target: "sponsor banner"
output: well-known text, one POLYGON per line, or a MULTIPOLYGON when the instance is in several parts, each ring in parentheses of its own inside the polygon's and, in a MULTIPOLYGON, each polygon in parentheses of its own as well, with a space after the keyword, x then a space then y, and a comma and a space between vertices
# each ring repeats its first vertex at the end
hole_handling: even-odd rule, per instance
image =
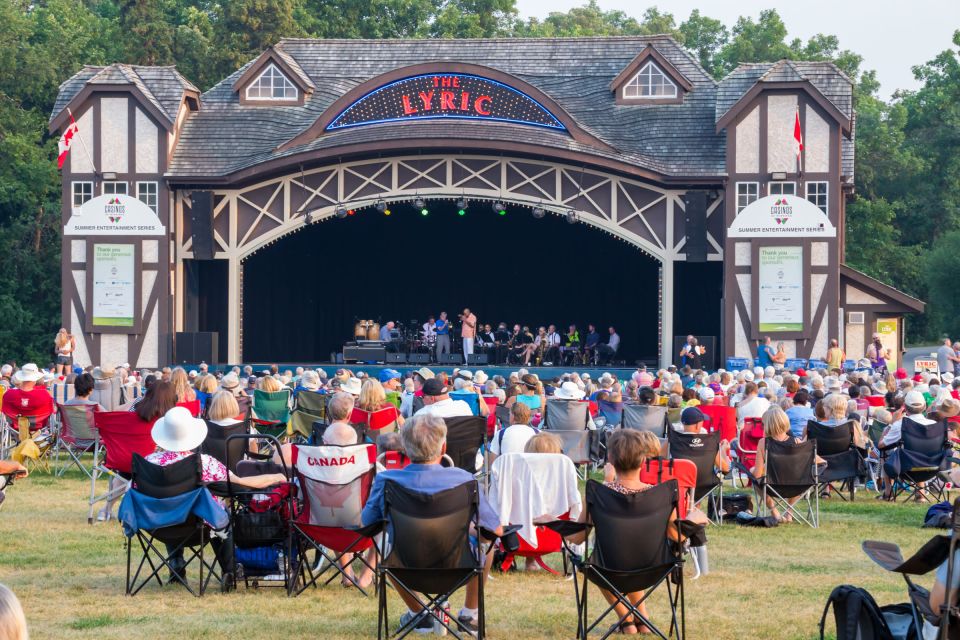
POLYGON ((772 195, 757 200, 746 207, 737 215, 727 232, 727 237, 836 237, 836 229, 819 207, 805 199, 795 195, 772 195))
POLYGON ((898 342, 898 323, 897 319, 878 319, 876 322, 876 330, 879 335, 883 348, 889 351, 890 357, 886 359, 886 365, 889 370, 896 370, 898 367, 899 347, 898 342))
POLYGON ((132 235, 136 236, 165 235, 165 229, 160 220, 150 207, 134 197, 122 194, 105 194, 89 200, 80 207, 73 210, 73 214, 64 227, 64 235, 71 236, 132 235))
POLYGON ((803 254, 801 246, 787 246, 783 247, 759 247, 758 283, 759 287, 758 312, 758 330, 763 333, 800 332, 804 329, 803 280, 803 254))
POLYGON ((93 291, 91 315, 93 326, 126 327, 133 327, 135 322, 135 297, 136 293, 135 278, 135 246, 131 244, 93 244, 93 291))
POLYGON ((928 372, 933 373, 939 376, 940 374, 938 362, 937 358, 916 358, 914 361, 914 373, 919 373, 928 372))

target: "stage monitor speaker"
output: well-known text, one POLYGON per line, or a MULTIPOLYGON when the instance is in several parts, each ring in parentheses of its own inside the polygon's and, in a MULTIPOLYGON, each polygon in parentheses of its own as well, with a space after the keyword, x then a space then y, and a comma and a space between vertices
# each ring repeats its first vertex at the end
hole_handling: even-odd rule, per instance
POLYGON ((215 251, 214 244, 213 215, 214 200, 212 191, 194 191, 191 196, 191 211, 190 209, 193 258, 197 260, 213 260, 215 251))
POLYGON ((427 364, 431 362, 431 357, 429 353, 409 353, 407 356, 407 362, 410 364, 427 364))
POLYGON ((459 365, 463 364, 463 358, 461 354, 457 353, 445 353, 440 356, 439 361, 440 364, 452 364, 459 365))
POLYGON ((480 353, 478 354, 472 354, 468 355, 467 360, 467 365, 485 365, 489 363, 488 354, 484 353, 480 353))
POLYGON ((344 362, 386 362, 386 350, 382 347, 344 346, 342 353, 344 362))
MULTIPOLYGON (((717 336, 704 336, 694 335, 700 345, 706 348, 706 352, 701 358, 702 368, 706 370, 715 370, 717 367, 717 360, 718 356, 716 348, 717 340, 717 336)), ((681 336, 674 336, 674 347, 671 361, 679 367, 683 367, 679 353, 686 341, 686 335, 681 336)))
POLYGON ((684 194, 685 210, 685 244, 683 249, 686 256, 686 261, 693 263, 707 262, 708 247, 706 221, 706 193, 702 191, 692 191, 684 194))
POLYGON ((209 364, 218 363, 218 346, 219 336, 218 332, 177 332, 175 336, 175 361, 180 364, 189 364, 194 365, 204 362, 209 364))
POLYGON ((388 363, 405 364, 407 361, 407 355, 403 353, 387 353, 387 357, 386 362, 388 363))

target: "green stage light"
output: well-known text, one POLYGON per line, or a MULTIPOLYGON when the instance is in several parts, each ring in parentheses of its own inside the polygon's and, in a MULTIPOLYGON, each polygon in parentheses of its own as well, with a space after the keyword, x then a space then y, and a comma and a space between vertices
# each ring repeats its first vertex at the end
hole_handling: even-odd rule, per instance
POLYGON ((458 215, 461 216, 465 216, 466 212, 465 209, 461 208, 458 211, 458 215))
POLYGON ((426 216, 429 214, 429 210, 425 207, 423 208, 422 208, 420 212, 422 216, 426 216))
POLYGON ((505 216, 507 212, 506 209, 500 209, 499 208, 498 213, 500 216, 505 216))

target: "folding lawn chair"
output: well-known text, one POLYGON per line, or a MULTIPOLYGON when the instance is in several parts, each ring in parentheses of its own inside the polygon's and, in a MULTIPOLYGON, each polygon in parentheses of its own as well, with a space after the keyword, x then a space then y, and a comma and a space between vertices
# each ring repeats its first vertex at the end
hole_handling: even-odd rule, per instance
POLYGON ((176 406, 183 407, 187 409, 193 417, 200 417, 202 412, 202 402, 198 399, 190 401, 178 402, 176 406))
MULTIPOLYGON (((95 425, 96 405, 61 405, 57 408, 60 419, 60 427, 58 435, 57 451, 66 451, 69 458, 88 478, 92 478, 94 470, 99 461, 95 458, 89 467, 83 465, 82 455, 96 450, 99 437, 95 425)), ((70 463, 60 466, 57 474, 62 477, 70 463)))
POLYGON ((707 513, 712 512, 715 516, 714 524, 722 524, 719 506, 719 496, 721 492, 721 477, 716 467, 716 459, 720 449, 720 432, 715 432, 708 434, 689 434, 670 429, 667 436, 669 447, 670 457, 674 459, 688 460, 694 463, 697 469, 696 476, 697 483, 694 494, 694 504, 698 504, 704 500, 708 501, 707 513))
POLYGON ((764 436, 762 418, 745 418, 737 439, 733 444, 733 448, 737 461, 736 468, 740 471, 741 481, 756 464, 756 459, 759 442, 764 436))
MULTIPOLYGON (((484 558, 483 545, 471 542, 472 531, 478 532, 487 540, 496 541, 496 534, 479 526, 479 484, 473 480, 443 491, 428 494, 414 491, 389 480, 384 483, 384 520, 366 527, 365 533, 372 535, 386 527, 387 539, 382 559, 377 569, 379 595, 378 618, 378 639, 390 637, 387 603, 387 579, 392 582, 398 592, 402 590, 415 598, 423 609, 421 616, 429 616, 459 640, 469 635, 460 628, 457 622, 445 619, 441 605, 472 579, 478 580, 479 599, 477 640, 485 637, 484 558)), ((393 636, 400 640, 415 631, 416 623, 423 617, 416 617, 402 625, 393 636)))
POLYGON ((615 605, 607 605, 602 614, 591 621, 588 610, 588 581, 612 593, 618 603, 626 607, 627 613, 601 636, 602 640, 616 632, 623 621, 632 616, 637 625, 645 625, 659 638, 685 638, 682 557, 681 546, 670 541, 667 536, 671 515, 679 506, 679 488, 676 480, 670 480, 639 493, 627 495, 618 492, 590 479, 586 486, 587 523, 557 521, 548 525, 566 538, 583 530, 592 535, 592 553, 583 558, 564 542, 574 568, 574 589, 578 616, 577 639, 585 639, 614 609, 615 605), (641 614, 637 605, 647 600, 662 585, 666 585, 670 614, 669 632, 665 633, 648 617, 641 614), (644 593, 637 603, 632 603, 626 594, 640 591, 644 593), (582 587, 577 581, 577 570, 583 575, 582 587))
POLYGON ((944 483, 938 474, 950 468, 952 451, 949 441, 949 430, 945 421, 926 425, 916 422, 908 417, 904 417, 901 422, 901 440, 896 444, 881 450, 885 473, 893 485, 892 499, 896 500, 901 494, 905 494, 905 500, 927 492, 934 496, 937 502, 944 500, 944 483))
POLYGON ((549 433, 559 437, 561 441, 561 448, 563 455, 567 456, 576 467, 581 478, 586 480, 590 466, 600 463, 599 446, 599 433, 595 430, 584 429, 568 430, 556 430, 550 429, 549 433))
POLYGON ((589 406, 587 402, 564 400, 547 400, 544 410, 544 419, 541 428, 545 430, 569 430, 586 429, 590 419, 589 406))
POLYGON ((487 438, 488 440, 492 438, 496 429, 497 419, 498 421, 497 409, 499 408, 497 396, 484 396, 484 400, 488 406, 488 415, 486 416, 487 424, 487 438))
POLYGON ((291 583, 287 595, 299 595, 333 569, 324 584, 328 584, 339 575, 348 580, 364 595, 368 595, 353 575, 348 575, 340 565, 343 560, 348 566, 355 558, 372 571, 375 567, 361 555, 374 545, 373 539, 357 532, 361 525, 361 513, 366 502, 376 473, 376 445, 368 444, 342 446, 326 445, 314 447, 294 444, 291 449, 292 463, 302 494, 302 509, 290 523, 295 553, 292 575, 304 577, 299 584, 291 583), (326 566, 317 572, 307 563, 306 552, 312 549, 326 561, 326 566))
POLYGON ((814 529, 819 526, 819 493, 816 489, 819 483, 817 468, 815 462, 817 453, 815 440, 807 440, 797 443, 791 439, 781 442, 770 439, 765 441, 765 454, 766 476, 762 478, 751 477, 751 481, 761 490, 761 510, 766 516, 768 495, 785 513, 789 513, 814 529), (806 513, 801 513, 795 504, 791 504, 787 501, 800 496, 806 507, 806 513))
POLYGON ((250 415, 251 422, 259 433, 264 433, 279 439, 286 435, 288 422, 290 415, 290 406, 291 390, 285 389, 275 392, 267 392, 255 388, 250 415))
POLYGON ((118 516, 127 539, 126 595, 133 596, 154 579, 162 586, 161 571, 165 568, 170 571, 170 582, 178 582, 193 595, 203 596, 212 578, 224 587, 224 577, 203 550, 211 541, 211 531, 225 529, 229 523, 228 514, 201 482, 201 460, 199 454, 193 454, 166 466, 151 464, 135 453, 132 459, 133 481, 137 487, 127 492, 121 504, 118 516), (199 560, 199 576, 195 589, 190 583, 187 572, 194 560, 199 560), (139 544, 142 555, 136 570, 132 572, 133 562, 133 539, 139 544), (184 564, 181 568, 171 564, 172 560, 182 553, 184 564), (147 564, 151 571, 141 578, 147 564))
POLYGON ((701 575, 701 561, 706 559, 706 546, 705 525, 687 520, 689 505, 693 504, 697 482, 697 467, 692 461, 683 459, 666 459, 657 457, 646 460, 641 467, 639 479, 648 484, 656 485, 672 480, 677 481, 679 493, 678 502, 678 526, 682 535, 689 541, 689 547, 699 549, 696 553, 690 553, 696 569, 695 579, 701 575))
POLYGON ((58 382, 51 385, 50 390, 51 395, 55 403, 60 404, 65 404, 76 396, 74 385, 63 382, 58 382))
POLYGON ((207 427, 207 435, 200 447, 200 452, 211 456, 221 462, 231 471, 237 473, 236 464, 244 458, 244 449, 250 441, 240 438, 231 438, 231 436, 248 434, 249 430, 247 423, 243 422, 225 426, 216 423, 209 420, 205 420, 207 427))
POLYGON ((350 423, 361 433, 375 441, 379 434, 397 430, 397 423, 400 416, 399 412, 392 404, 376 411, 366 411, 355 407, 350 417, 350 423))
POLYGON ((412 461, 401 451, 387 451, 380 454, 377 459, 378 471, 382 471, 406 468, 412 461))
POLYGON ((506 552, 500 568, 504 571, 509 570, 516 557, 531 558, 542 568, 555 575, 560 574, 544 563, 543 558, 549 554, 563 552, 562 541, 558 533, 538 523, 547 521, 577 519, 582 509, 582 501, 578 489, 576 469, 569 458, 561 454, 508 453, 497 458, 491 468, 491 482, 489 496, 492 504, 500 515, 502 525, 518 525, 519 546, 516 551, 506 552))
POLYGON ((475 475, 479 470, 477 463, 478 452, 486 447, 486 418, 477 416, 447 418, 443 419, 447 428, 446 451, 457 467, 475 475))
POLYGON ((230 501, 229 512, 237 583, 242 579, 245 587, 277 586, 289 591, 296 579, 292 569, 293 562, 289 522, 296 512, 295 504, 296 490, 290 470, 282 460, 276 463, 250 451, 250 445, 259 441, 270 441, 271 448, 279 450, 280 444, 274 437, 258 434, 241 433, 228 436, 225 442, 226 466, 242 477, 271 473, 281 473, 289 480, 285 483, 264 489, 249 489, 235 484, 228 478, 226 485, 230 501))
MULTIPOLYGON (((900 548, 895 544, 870 540, 862 542, 862 548, 866 555, 887 571, 901 573, 906 583, 915 630, 923 630, 925 620, 938 627, 937 640, 955 640, 960 637, 960 609, 958 605, 959 590, 952 585, 960 568, 958 561, 960 534, 960 498, 953 503, 950 535, 935 535, 910 557, 904 561, 900 548), (909 576, 924 575, 939 568, 944 562, 948 562, 944 604, 939 611, 932 611, 929 601, 929 591, 913 582, 909 576)), ((825 622, 821 619, 821 630, 825 622)))
POLYGON ((845 501, 842 491, 845 487, 849 492, 850 502, 855 500, 855 486, 857 479, 863 476, 865 472, 862 453, 854 444, 854 429, 861 428, 856 421, 850 421, 834 426, 821 424, 812 420, 807 423, 807 438, 815 441, 818 454, 826 463, 826 467, 821 469, 819 475, 820 484, 816 490, 821 493, 828 487, 845 501), (840 489, 834 486, 834 482, 842 482, 840 489))
POLYGON ((620 425, 622 421, 624 409, 624 403, 621 401, 613 402, 604 400, 597 401, 599 415, 605 419, 605 426, 610 427, 615 427, 620 425))
POLYGON ((49 404, 33 408, 16 407, 9 394, 4 394, 0 400, 0 456, 0 460, 10 457, 12 449, 21 442, 21 433, 29 433, 30 438, 37 440, 38 448, 43 452, 44 448, 39 445, 48 442, 52 445, 55 435, 50 428, 51 418, 55 413, 55 406, 51 396, 49 404))
POLYGON ((665 437, 669 424, 667 417, 667 410, 666 406, 648 405, 624 404, 621 428, 652 432, 660 438, 665 437))
POLYGON ((736 412, 736 408, 714 404, 712 405, 702 405, 698 407, 709 419, 705 426, 709 432, 719 431, 721 440, 725 440, 732 443, 737 439, 738 434, 736 412))
POLYGON ((288 437, 299 437, 305 441, 309 439, 312 433, 312 424, 317 421, 326 422, 326 404, 328 399, 328 395, 310 391, 301 390, 294 398, 294 408, 290 414, 287 432, 288 437))
POLYGON ((131 478, 133 455, 138 454, 144 457, 154 452, 156 448, 151 432, 153 424, 140 419, 136 413, 128 411, 106 412, 94 412, 94 422, 99 437, 94 450, 94 464, 91 480, 88 517, 88 523, 92 524, 94 507, 97 502, 105 501, 109 503, 123 496, 129 487, 131 478), (116 480, 118 485, 99 495, 96 494, 96 485, 98 478, 103 475, 108 476, 111 482, 116 480))

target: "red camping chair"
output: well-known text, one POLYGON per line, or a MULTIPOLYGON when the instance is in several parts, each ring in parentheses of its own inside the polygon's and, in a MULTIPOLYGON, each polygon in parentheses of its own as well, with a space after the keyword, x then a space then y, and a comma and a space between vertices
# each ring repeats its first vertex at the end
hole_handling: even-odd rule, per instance
POLYGON ((701 410, 710 420, 707 426, 708 432, 719 431, 721 435, 721 440, 725 440, 732 443, 737 437, 737 427, 736 408, 726 406, 714 405, 704 405, 698 406, 701 410))
MULTIPOLYGON (((550 567, 543 560, 544 556, 554 553, 560 553, 563 549, 563 540, 558 533, 544 526, 536 526, 537 545, 533 546, 522 537, 518 535, 519 546, 516 551, 506 553, 500 567, 503 572, 509 571, 513 565, 516 557, 531 558, 543 569, 559 577, 561 573, 550 567)), ((557 520, 569 520, 569 511, 558 517, 557 520)), ((566 558, 564 554, 564 574, 566 574, 566 558)))
POLYGON ((377 462, 383 467, 383 470, 392 470, 404 468, 413 462, 401 451, 386 451, 377 458, 377 462))
POLYGON ((373 571, 373 566, 361 555, 373 545, 373 539, 357 533, 355 529, 361 526, 361 513, 369 495, 376 471, 376 446, 372 444, 308 446, 294 444, 291 450, 292 465, 299 483, 302 499, 302 507, 297 517, 291 521, 291 532, 305 544, 295 544, 294 548, 299 549, 292 574, 296 576, 305 571, 307 575, 299 586, 292 580, 289 595, 298 595, 325 575, 331 568, 335 570, 324 584, 328 584, 339 574, 347 579, 363 593, 367 595, 354 576, 346 574, 339 564, 344 559, 348 565, 354 557, 373 571), (307 552, 312 548, 327 561, 327 566, 315 573, 307 560, 307 552))
POLYGON ((875 395, 870 395, 865 398, 870 407, 874 407, 885 408, 885 396, 875 395))
POLYGON ((202 411, 200 399, 196 399, 192 401, 179 402, 176 406, 187 408, 190 412, 193 417, 200 417, 202 411))
POLYGON ((599 402, 592 400, 588 400, 589 405, 590 409, 589 409, 591 417, 596 418, 599 412, 599 402))
POLYGON ((683 520, 686 516, 689 504, 692 500, 697 481, 697 468, 694 462, 684 459, 674 459, 655 458, 646 460, 641 467, 639 479, 643 482, 649 484, 659 484, 674 479, 678 481, 680 491, 678 505, 678 517, 683 520))
MULTIPOLYGON (((32 435, 49 425, 51 417, 55 411, 55 407, 52 396, 47 395, 48 402, 35 407, 24 407, 17 399, 22 397, 17 389, 12 389, 4 392, 0 404, 0 459, 9 458, 11 450, 21 441, 20 433, 28 433, 32 435)), ((45 435, 34 439, 44 456, 49 448, 42 445, 52 439, 45 435)), ((23 403, 29 402, 24 398, 23 403)))
POLYGON ((763 426, 761 418, 745 418, 743 427, 736 442, 736 452, 738 461, 741 466, 748 471, 755 466, 758 446, 759 442, 763 437, 763 426))
POLYGON ((374 440, 381 430, 386 428, 396 423, 400 414, 398 410, 393 405, 389 405, 381 409, 372 412, 357 408, 354 408, 349 421, 355 428, 359 427, 363 427, 363 433, 370 434, 370 432, 376 432, 371 435, 374 440))
POLYGON ((88 523, 92 524, 94 507, 97 502, 106 501, 110 503, 121 497, 129 488, 132 476, 133 453, 146 457, 155 451, 156 447, 151 434, 153 423, 144 421, 134 412, 126 411, 94 412, 94 423, 99 437, 94 452, 94 461, 100 461, 103 454, 102 462, 97 462, 92 470, 88 518, 88 523), (96 481, 100 475, 108 475, 111 481, 115 479, 121 481, 119 487, 113 488, 98 496, 96 492, 96 481))
POLYGON ((496 409, 498 405, 498 398, 495 396, 484 396, 484 401, 487 403, 489 410, 487 417, 487 436, 488 440, 493 438, 496 428, 497 415, 496 414, 496 409))
POLYGON ((723 394, 719 394, 715 396, 713 404, 714 406, 718 406, 729 407, 729 397, 723 394))

